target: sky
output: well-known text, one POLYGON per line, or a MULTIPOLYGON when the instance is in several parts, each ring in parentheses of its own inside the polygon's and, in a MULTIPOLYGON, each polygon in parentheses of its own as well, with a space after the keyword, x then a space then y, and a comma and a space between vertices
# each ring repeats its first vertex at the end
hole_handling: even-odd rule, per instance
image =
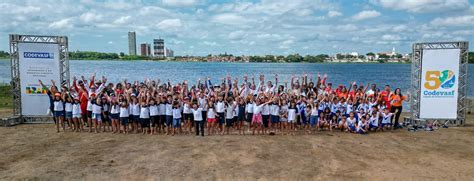
POLYGON ((286 55, 296 53, 304 55, 311 54, 333 54, 345 52, 358 52, 362 54, 369 52, 387 52, 395 48, 398 53, 410 53, 412 44, 416 42, 437 41, 467 41, 474 42, 474 0, 235 0, 134 0, 130 1, 112 0, 76 0, 1 0, 0 5, 0 50, 9 51, 8 34, 61 35, 68 36, 70 51, 128 52, 127 32, 135 31, 137 35, 137 46, 143 42, 152 43, 154 38, 164 38, 166 47, 174 50, 176 55, 200 55, 217 54, 225 52, 236 55, 286 55))

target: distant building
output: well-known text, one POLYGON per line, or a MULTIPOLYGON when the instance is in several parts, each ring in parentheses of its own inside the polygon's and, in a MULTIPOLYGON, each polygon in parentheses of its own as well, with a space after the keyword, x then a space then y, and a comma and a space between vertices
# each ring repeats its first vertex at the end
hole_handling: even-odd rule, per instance
POLYGON ((154 39, 153 42, 153 53, 154 57, 164 58, 165 57, 165 53, 164 40, 162 39, 154 39))
POLYGON ((174 51, 168 48, 166 48, 165 55, 165 57, 174 57, 174 51))
POLYGON ((129 51, 129 55, 137 55, 136 50, 136 33, 134 32, 128 32, 128 39, 129 51))
POLYGON ((147 57, 151 56, 151 45, 147 43, 143 43, 141 44, 140 45, 140 50, 141 56, 145 56, 147 57))

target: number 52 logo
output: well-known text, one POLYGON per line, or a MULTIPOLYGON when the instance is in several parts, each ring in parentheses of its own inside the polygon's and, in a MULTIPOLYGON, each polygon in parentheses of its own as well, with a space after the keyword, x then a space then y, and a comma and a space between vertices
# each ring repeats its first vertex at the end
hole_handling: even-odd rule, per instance
POLYGON ((455 76, 454 72, 450 70, 439 71, 433 70, 435 71, 427 71, 426 70, 424 87, 429 90, 434 90, 440 88, 447 89, 452 88, 455 84, 455 76))

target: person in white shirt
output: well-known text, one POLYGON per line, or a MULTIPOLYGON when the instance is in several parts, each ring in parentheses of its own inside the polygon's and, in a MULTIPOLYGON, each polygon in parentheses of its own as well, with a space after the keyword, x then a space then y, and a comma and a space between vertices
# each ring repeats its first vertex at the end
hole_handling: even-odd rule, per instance
POLYGON ((159 122, 160 117, 158 109, 158 105, 156 103, 154 99, 150 99, 149 106, 150 114, 151 130, 151 134, 153 135, 157 133, 157 130, 159 122))
POLYGON ((92 120, 94 123, 95 133, 98 133, 100 128, 102 127, 102 114, 103 112, 101 98, 100 99, 99 97, 94 100, 91 100, 92 106, 92 120))
POLYGON ((383 112, 381 114, 382 119, 381 123, 381 127, 382 131, 391 129, 391 118, 393 115, 393 113, 390 113, 388 108, 383 108, 383 112))
POLYGON ((203 135, 204 137, 204 127, 203 112, 201 107, 197 104, 193 104, 193 108, 191 109, 191 113, 192 112, 195 125, 195 128, 196 136, 199 136, 200 133, 202 137, 203 135))
POLYGON ((172 126, 173 120, 173 107, 172 96, 170 95, 168 95, 166 104, 165 105, 166 124, 167 128, 166 134, 169 135, 171 134, 171 132, 173 125, 172 126))
POLYGON ((79 98, 75 98, 74 101, 74 103, 72 105, 72 113, 73 121, 76 126, 76 132, 78 132, 82 130, 83 128, 83 123, 81 123, 81 117, 82 112, 81 111, 80 102, 79 98))
POLYGON ((372 131, 377 132, 375 131, 379 130, 379 115, 380 115, 378 111, 374 111, 370 117, 369 120, 369 129, 372 131))
POLYGON ((179 102, 178 101, 174 101, 173 104, 172 112, 173 118, 173 129, 172 133, 173 137, 177 130, 179 130, 179 133, 182 133, 181 125, 182 115, 181 117, 182 109, 182 108, 179 102))
POLYGON ((59 132, 59 126, 61 125, 63 129, 63 131, 65 131, 64 118, 64 101, 61 97, 61 93, 57 92, 54 94, 53 111, 54 111, 53 114, 56 120, 60 120, 56 123, 57 132, 59 132))
POLYGON ((140 113, 139 113, 141 128, 142 134, 148 134, 150 131, 150 117, 149 100, 150 96, 147 97, 149 98, 141 97, 139 98, 141 99, 140 106, 140 113))
POLYGON ((207 114, 207 118, 208 126, 207 124, 208 131, 208 135, 211 135, 215 133, 216 129, 216 115, 214 103, 211 101, 209 101, 208 106, 207 114))
POLYGON ((123 99, 118 101, 120 101, 120 106, 119 115, 122 128, 121 132, 125 134, 129 133, 128 132, 128 124, 130 117, 130 112, 129 105, 127 100, 122 98, 123 99))

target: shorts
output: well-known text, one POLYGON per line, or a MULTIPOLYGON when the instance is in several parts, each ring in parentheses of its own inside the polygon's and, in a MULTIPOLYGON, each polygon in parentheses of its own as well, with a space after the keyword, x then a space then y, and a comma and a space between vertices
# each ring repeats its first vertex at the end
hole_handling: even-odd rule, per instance
POLYGON ((221 125, 225 124, 225 117, 224 113, 216 113, 219 115, 218 120, 219 124, 221 125))
POLYGON ((226 119, 226 127, 232 127, 233 119, 233 118, 229 119, 226 119))
POLYGON ((271 119, 271 121, 274 125, 275 124, 280 122, 280 117, 276 115, 271 115, 270 117, 271 119))
POLYGON ((252 123, 253 124, 260 124, 258 125, 262 124, 262 115, 260 114, 253 114, 252 123))
POLYGON ((356 131, 356 127, 353 125, 349 125, 348 128, 349 126, 349 130, 354 131, 356 131))
POLYGON ((237 117, 236 116, 236 121, 241 122, 243 122, 245 119, 245 114, 243 113, 239 113, 237 117))
POLYGON ((390 128, 391 124, 392 123, 383 123, 382 122, 381 127, 389 126, 390 128))
POLYGON ((64 115, 64 111, 54 111, 53 113, 54 117, 63 117, 64 115))
POLYGON ((288 119, 288 123, 295 123, 296 121, 297 120, 292 120, 288 119))
POLYGON ((159 115, 158 125, 165 125, 166 121, 166 115, 159 115))
POLYGON ((175 118, 177 119, 173 119, 173 127, 176 128, 180 128, 181 126, 181 118, 175 118))
POLYGON ((186 121, 192 121, 193 119, 193 114, 191 113, 185 113, 183 114, 184 118, 183 120, 186 121))
POLYGON ((66 112, 65 114, 65 118, 72 118, 73 115, 72 112, 66 112))
POLYGON ((87 111, 87 118, 90 118, 91 120, 92 116, 92 111, 87 111))
POLYGON ((208 118, 207 120, 209 123, 213 123, 216 122, 216 118, 208 118))
POLYGON ((120 117, 120 119, 121 125, 126 126, 128 125, 129 118, 127 117, 120 117))
POLYGON ((130 115, 130 121, 129 119, 130 123, 139 123, 140 121, 139 115, 130 115))
POLYGON ((378 128, 378 125, 369 124, 369 129, 376 128, 378 128))
POLYGON ((262 122, 265 128, 268 128, 269 126, 269 121, 270 115, 262 115, 262 122))
POLYGON ((150 119, 148 118, 141 118, 140 120, 141 126, 142 128, 146 128, 150 127, 150 119))
POLYGON ((301 116, 301 124, 306 125, 308 125, 310 122, 311 121, 304 116, 301 116))
POLYGON ((160 116, 156 115, 155 116, 151 116, 150 119, 151 127, 154 127, 158 125, 159 123, 160 116))
POLYGON ((95 119, 100 122, 102 121, 102 115, 99 113, 95 113, 92 115, 92 119, 95 119))
POLYGON ((252 122, 253 117, 253 113, 247 113, 247 116, 246 121, 248 122, 252 122))
POLYGON ((166 125, 166 126, 171 127, 173 122, 173 119, 171 115, 166 115, 165 118, 166 123, 165 121, 166 125))
POLYGON ((74 114, 73 113, 72 118, 78 118, 78 119, 82 118, 82 115, 80 114, 74 114))
POLYGON ((309 122, 311 127, 315 127, 313 126, 317 125, 318 120, 318 116, 310 116, 310 121, 309 122))
POLYGON ((116 114, 110 114, 110 119, 118 119, 119 118, 119 114, 118 113, 116 114))

